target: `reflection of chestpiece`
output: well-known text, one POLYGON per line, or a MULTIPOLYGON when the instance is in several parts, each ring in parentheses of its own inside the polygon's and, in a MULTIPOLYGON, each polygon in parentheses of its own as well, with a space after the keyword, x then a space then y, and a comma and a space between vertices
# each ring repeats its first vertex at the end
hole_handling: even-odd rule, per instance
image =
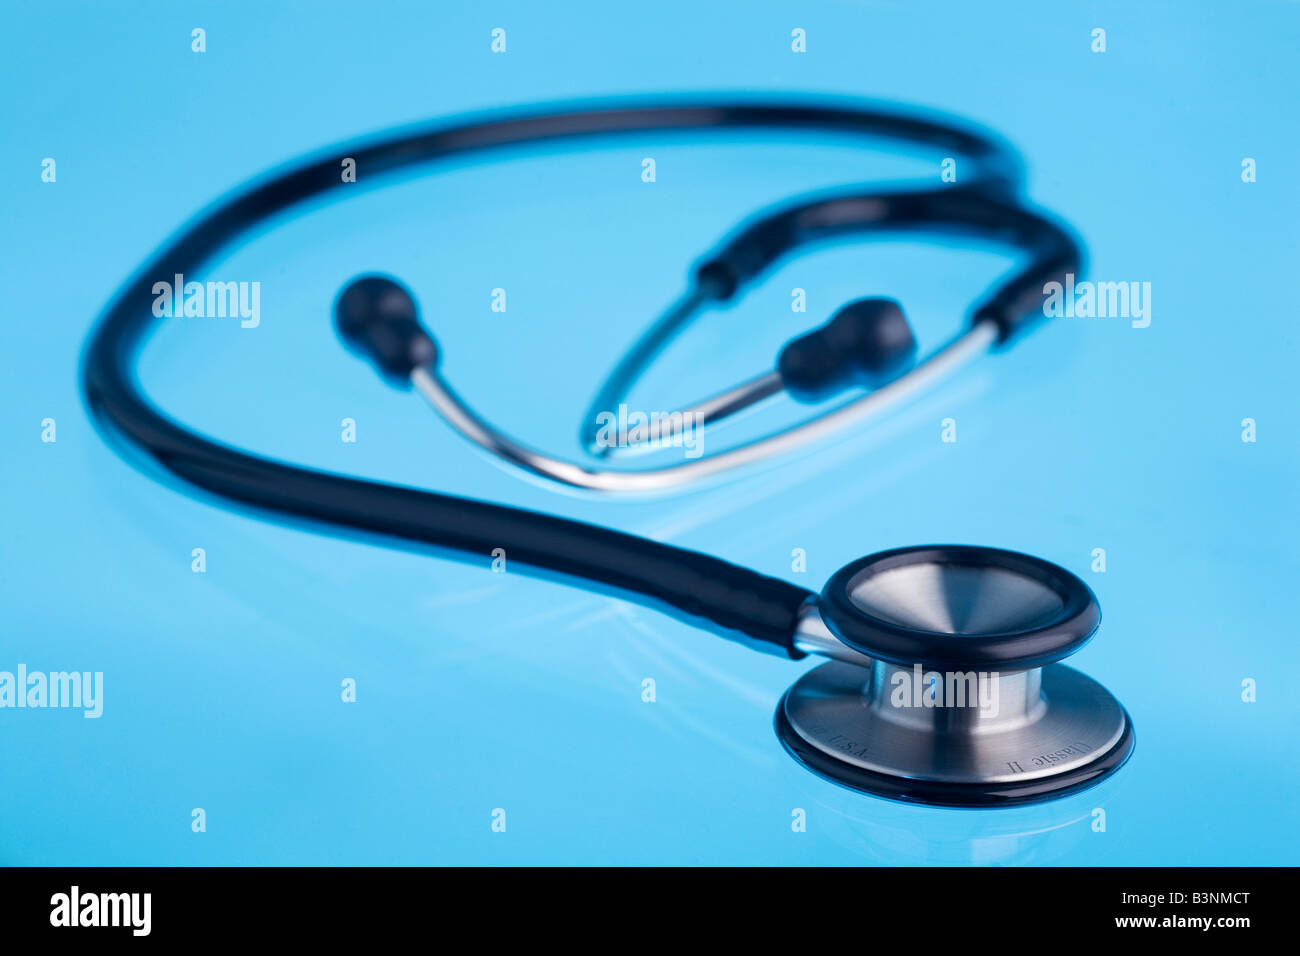
POLYGON ((853 661, 846 652, 804 675, 783 697, 776 714, 777 733, 790 753, 818 774, 852 788, 901 800, 955 806, 1007 805, 1055 796, 1094 784, 1123 764, 1133 750, 1134 734, 1127 712, 1102 685, 1058 662, 1092 638, 1101 617, 1095 597, 1078 577, 1041 559, 998 549, 957 546, 927 546, 892 550, 861 559, 836 572, 803 618, 796 647, 825 653, 837 643, 865 656, 853 661))

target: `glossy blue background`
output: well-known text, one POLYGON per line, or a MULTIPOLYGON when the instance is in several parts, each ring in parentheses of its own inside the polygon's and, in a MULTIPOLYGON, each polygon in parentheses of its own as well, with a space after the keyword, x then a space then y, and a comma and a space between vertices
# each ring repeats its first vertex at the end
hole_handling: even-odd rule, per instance
MULTIPOLYGON (((0 862, 13 864, 494 863, 1297 863, 1297 752, 1295 314, 1300 138, 1295 121, 1297 3, 706 4, 666 1, 633 9, 607 4, 46 3, 8 7, 0 48, 3 508, 0 669, 104 671, 106 712, 0 710, 0 862), (1139 746, 1129 766, 1097 790, 1041 807, 980 813, 907 807, 848 793, 807 774, 782 752, 769 726, 776 699, 805 666, 757 655, 642 608, 534 579, 279 527, 156 483, 117 457, 86 417, 76 367, 85 333, 118 284, 181 223, 243 181, 305 153, 389 126, 519 103, 692 90, 821 92, 927 105, 991 126, 1024 151, 1032 198, 1071 222, 1089 246, 1092 278, 1153 283, 1151 327, 1110 319, 1062 319, 830 451, 700 492, 643 502, 588 500, 524 482, 469 450, 412 395, 389 389, 338 344, 328 324, 331 299, 360 270, 388 270, 410 283, 446 350, 447 376, 493 420, 535 443, 573 456, 578 418, 600 375, 681 285, 687 266, 746 215, 803 190, 935 169, 935 156, 908 159, 788 138, 649 137, 463 170, 357 195, 288 220, 216 263, 212 276, 262 282, 262 326, 251 331, 217 319, 164 323, 141 361, 141 380, 162 406, 217 437, 294 461, 560 512, 712 552, 816 588, 837 566, 874 549, 934 541, 985 543, 1039 553, 1085 576, 1107 616, 1098 638, 1072 661, 1110 687, 1133 713, 1139 746), (508 53, 489 53, 489 31, 507 28, 508 53), (641 157, 657 158, 658 182, 640 182, 641 157), (191 548, 207 549, 207 574, 190 573, 191 548), (958 443, 939 442, 942 418, 957 419, 958 443), (342 678, 358 680, 358 703, 340 703, 342 678), (789 52, 793 27, 808 31, 808 53, 789 52), (190 52, 192 27, 207 29, 207 54, 190 52), (488 309, 495 286, 508 289, 508 313, 488 309), (1240 182, 1244 156, 1258 160, 1259 182, 1240 182), (358 443, 339 441, 343 417, 358 421, 358 443), (42 418, 57 419, 57 444, 40 442, 42 418), (45 156, 58 160, 57 184, 39 181, 45 156), (1108 52, 1089 52, 1095 26, 1108 30, 1108 52), (1258 443, 1240 441, 1244 417, 1258 421, 1258 443), (206 809, 207 833, 190 832, 193 807, 206 809), (807 573, 791 572, 791 549, 806 549, 807 573), (1095 547, 1107 549, 1106 574, 1088 568, 1095 547), (790 831, 794 807, 807 810, 807 833, 790 831), (1258 681, 1258 703, 1240 701, 1246 677, 1258 681), (657 680, 657 703, 640 701, 645 677, 657 680), (496 807, 507 810, 507 833, 489 828, 496 807), (1106 809, 1107 832, 1092 832, 1093 808, 1106 809)), ((704 318, 637 393, 651 407, 696 397, 765 367, 782 342, 860 294, 896 294, 933 347, 1009 260, 990 250, 903 244, 832 247, 781 266, 736 309, 704 318), (808 315, 789 310, 794 286, 808 289, 808 315)))

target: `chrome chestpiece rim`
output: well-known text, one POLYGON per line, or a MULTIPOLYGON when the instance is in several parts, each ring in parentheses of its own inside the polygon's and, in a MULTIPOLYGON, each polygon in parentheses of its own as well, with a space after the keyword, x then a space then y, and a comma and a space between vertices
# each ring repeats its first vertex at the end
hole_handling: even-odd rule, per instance
MULTIPOLYGON (((828 640, 837 640, 862 657, 847 656, 809 671, 781 699, 774 722, 782 743, 795 758, 819 775, 854 789, 907 802, 970 807, 1010 805, 1060 796, 1095 784, 1121 766, 1133 751, 1134 735, 1129 714, 1103 686, 1075 670, 1054 662, 1080 648, 1096 632, 1101 616, 1092 591, 1075 575, 1046 561, 1010 551, 962 546, 925 546, 883 552, 849 564, 830 579, 810 614, 819 617, 828 640)), ((815 633, 817 621, 809 621, 802 629, 815 633)))

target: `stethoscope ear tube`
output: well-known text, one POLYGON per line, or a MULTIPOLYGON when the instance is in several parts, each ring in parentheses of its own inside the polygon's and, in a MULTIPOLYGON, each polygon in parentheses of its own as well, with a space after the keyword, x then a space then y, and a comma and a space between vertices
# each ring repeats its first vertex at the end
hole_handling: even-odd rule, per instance
POLYGON ((988 301, 980 306, 972 313, 971 324, 976 325, 985 321, 991 321, 998 329, 998 343, 1006 344, 1044 317, 1042 305, 1042 291, 1046 283, 1063 280, 1068 273, 1079 274, 1082 270, 1082 254, 1077 249, 1055 252, 1042 260, 1032 264, 988 301))
MULTIPOLYGON (((1044 315, 1041 292, 1048 281, 1064 282, 1084 266, 1081 246, 1063 225, 1025 206, 1006 191, 976 183, 939 189, 859 192, 807 197, 746 223, 697 269, 695 285, 642 334, 595 392, 580 428, 580 439, 592 454, 603 459, 657 437, 619 431, 614 442, 602 436, 600 422, 623 404, 657 356, 711 303, 730 298, 780 259, 814 243, 848 237, 861 240, 894 235, 957 236, 1011 246, 1028 261, 997 281, 988 297, 969 312, 966 332, 917 360, 916 340, 898 302, 867 296, 844 305, 824 324, 788 342, 772 369, 679 410, 698 432, 781 393, 804 404, 824 404, 822 409, 788 427, 688 463, 602 474, 600 483, 579 474, 576 483, 606 491, 682 484, 798 449, 849 422, 877 416, 897 400, 936 380, 935 369, 953 370, 960 361, 995 344, 1005 344, 1044 315), (835 405, 837 394, 853 389, 859 394, 835 405)), ((522 466, 562 483, 573 483, 571 475, 536 454, 522 466)), ((481 436, 466 435, 495 453, 504 442, 483 441, 481 436)))

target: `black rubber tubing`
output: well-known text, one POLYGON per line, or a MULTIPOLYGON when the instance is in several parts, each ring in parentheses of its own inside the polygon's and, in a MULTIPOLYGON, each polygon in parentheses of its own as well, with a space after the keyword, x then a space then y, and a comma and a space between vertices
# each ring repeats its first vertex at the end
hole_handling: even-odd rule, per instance
POLYGON ((98 321, 83 357, 82 382, 87 403, 100 426, 120 434, 177 477, 229 500, 282 516, 384 536, 408 544, 446 548, 487 560, 493 549, 503 547, 510 561, 576 578, 583 586, 604 589, 767 644, 794 657, 804 656, 791 645, 799 608, 813 592, 714 557, 578 521, 497 504, 295 466, 240 451, 190 431, 155 408, 137 387, 132 364, 154 321, 150 306, 154 281, 180 273, 196 273, 220 248, 301 202, 340 187, 343 158, 355 159, 359 185, 384 173, 453 156, 507 146, 589 136, 679 129, 776 128, 884 136, 955 150, 974 162, 979 177, 998 190, 1014 189, 1020 177, 1019 161, 1007 147, 982 135, 918 117, 858 108, 738 103, 729 105, 622 106, 517 116, 400 133, 368 145, 354 143, 246 189, 201 216, 154 256, 121 288, 98 321))

